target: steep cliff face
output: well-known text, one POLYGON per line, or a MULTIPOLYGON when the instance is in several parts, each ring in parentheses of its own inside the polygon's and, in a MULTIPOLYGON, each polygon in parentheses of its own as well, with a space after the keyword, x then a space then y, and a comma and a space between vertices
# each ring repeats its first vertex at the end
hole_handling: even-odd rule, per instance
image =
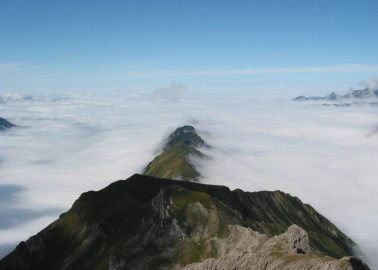
POLYGON ((197 133, 194 127, 187 125, 176 129, 168 138, 163 148, 161 153, 152 161, 148 165, 144 170, 143 174, 155 177, 160 177, 170 179, 180 179, 188 181, 198 181, 200 174, 193 163, 193 159, 200 159, 205 157, 203 153, 199 149, 205 145, 205 142, 197 133))
POLYGON ((20 243, 17 248, 0 262, 0 269, 24 270, 29 269, 112 269, 235 269, 335 269, 366 269, 360 261, 350 256, 352 242, 327 220, 310 207, 303 204, 300 200, 282 192, 262 192, 250 193, 239 190, 231 191, 226 187, 155 178, 141 175, 135 175, 127 180, 118 181, 97 192, 92 191, 82 194, 69 211, 61 215, 59 219, 42 231, 25 242, 20 243), (291 216, 295 210, 296 206, 296 215, 291 216))

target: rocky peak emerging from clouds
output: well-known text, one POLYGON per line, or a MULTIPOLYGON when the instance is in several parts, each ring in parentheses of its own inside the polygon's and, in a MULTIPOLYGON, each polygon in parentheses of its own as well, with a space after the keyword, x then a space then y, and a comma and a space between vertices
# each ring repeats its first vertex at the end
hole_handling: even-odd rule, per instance
POLYGON ((325 96, 299 96, 293 99, 296 101, 316 101, 335 102, 335 105, 351 105, 354 103, 359 103, 363 101, 372 105, 377 105, 378 99, 378 90, 371 90, 367 88, 360 90, 354 90, 349 93, 343 95, 339 95, 333 92, 325 96))
POLYGON ((205 144, 204 143, 203 139, 198 135, 194 127, 189 125, 185 125, 176 129, 168 138, 167 142, 164 148, 164 150, 171 149, 174 145, 178 144, 182 144, 195 148, 201 147, 205 144))
POLYGON ((14 127, 17 126, 3 118, 0 117, 0 130, 8 129, 9 128, 14 127))
POLYGON ((162 152, 151 161, 144 170, 143 174, 151 176, 172 179, 180 179, 188 181, 198 181, 200 174, 196 168, 194 160, 199 160, 206 157, 200 150, 205 144, 204 140, 199 136, 193 126, 186 125, 176 129, 174 132, 169 135, 163 148, 162 152))

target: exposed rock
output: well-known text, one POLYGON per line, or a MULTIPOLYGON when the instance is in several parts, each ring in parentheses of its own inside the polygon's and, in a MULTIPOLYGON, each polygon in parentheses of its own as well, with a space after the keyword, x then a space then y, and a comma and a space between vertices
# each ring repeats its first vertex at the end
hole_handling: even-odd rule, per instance
POLYGON ((295 224, 290 226, 287 230, 282 236, 286 238, 286 242, 290 244, 292 248, 290 253, 295 254, 300 254, 298 253, 305 254, 311 254, 311 249, 309 244, 309 240, 307 232, 295 224))
POLYGON ((9 128, 14 127, 17 126, 3 118, 0 117, 0 130, 8 129, 9 128))
POLYGON ((164 150, 166 150, 174 146, 175 144, 180 143, 197 148, 203 146, 205 143, 201 137, 197 134, 195 128, 192 126, 186 125, 176 129, 168 138, 168 139, 164 148, 164 150))
POLYGON ((285 269, 289 270, 296 269, 306 269, 349 270, 358 269, 351 263, 350 258, 337 260, 329 257, 319 257, 310 254, 309 240, 306 231, 295 225, 290 226, 284 234, 271 238, 265 236, 255 232, 250 229, 235 225, 230 227, 230 236, 225 240, 219 240, 219 242, 226 242, 226 248, 222 249, 226 251, 215 258, 210 258, 200 262, 187 265, 182 269, 189 270, 197 270, 204 269, 211 270, 236 269, 240 270, 255 269, 261 269, 278 270, 285 269), (303 250, 307 251, 306 255, 303 250))

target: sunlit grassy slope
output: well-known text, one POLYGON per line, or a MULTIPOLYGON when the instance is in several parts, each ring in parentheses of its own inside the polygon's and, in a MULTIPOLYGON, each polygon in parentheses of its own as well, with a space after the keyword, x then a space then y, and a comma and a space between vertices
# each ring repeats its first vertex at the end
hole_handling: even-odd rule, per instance
POLYGON ((192 126, 184 126, 177 129, 169 137, 163 149, 162 153, 157 156, 153 161, 148 164, 143 173, 144 174, 150 176, 171 179, 180 179, 190 181, 196 181, 199 179, 200 175, 193 163, 194 159, 202 158, 205 156, 200 152, 199 148, 204 146, 204 142, 192 126))

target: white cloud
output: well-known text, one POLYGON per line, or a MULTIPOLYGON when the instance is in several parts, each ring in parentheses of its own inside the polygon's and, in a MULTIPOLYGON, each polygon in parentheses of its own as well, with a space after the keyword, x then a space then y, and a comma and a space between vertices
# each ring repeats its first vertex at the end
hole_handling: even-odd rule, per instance
POLYGON ((13 70, 13 69, 25 66, 26 62, 9 62, 5 63, 0 63, 0 72, 5 71, 13 70))
POLYGON ((378 77, 374 77, 376 78, 370 78, 361 82, 361 86, 362 85, 372 91, 374 91, 378 89, 378 77))
MULTIPOLYGON (((0 106, 0 115, 23 127, 0 134, 0 185, 13 185, 18 199, 12 201, 13 207, 42 212, 47 209, 68 209, 82 192, 101 189, 115 180, 124 179, 141 170, 154 157, 156 149, 166 135, 180 125, 194 123, 206 141, 214 147, 207 153, 213 158, 201 167, 207 183, 227 185, 231 188, 241 188, 247 191, 266 190, 282 190, 300 198, 304 202, 310 204, 336 224, 359 244, 371 261, 378 257, 377 248, 378 206, 378 185, 376 181, 378 156, 378 135, 367 136, 377 127, 376 113, 377 107, 326 107, 265 98, 258 98, 244 89, 243 93, 236 92, 206 93, 187 92, 179 102, 170 102, 169 106, 156 100, 153 96, 160 92, 164 98, 172 92, 179 95, 187 89, 177 83, 149 93, 89 94, 67 95, 54 99, 58 95, 42 95, 34 99, 10 98, 0 106)), ((45 215, 16 227, 0 230, 0 245, 25 239, 58 217, 59 211, 53 215, 48 210, 45 215)))
POLYGON ((154 91, 154 97, 158 99, 166 100, 171 101, 176 101, 180 99, 187 91, 187 87, 184 84, 173 82, 167 87, 163 87, 157 88, 154 91))

